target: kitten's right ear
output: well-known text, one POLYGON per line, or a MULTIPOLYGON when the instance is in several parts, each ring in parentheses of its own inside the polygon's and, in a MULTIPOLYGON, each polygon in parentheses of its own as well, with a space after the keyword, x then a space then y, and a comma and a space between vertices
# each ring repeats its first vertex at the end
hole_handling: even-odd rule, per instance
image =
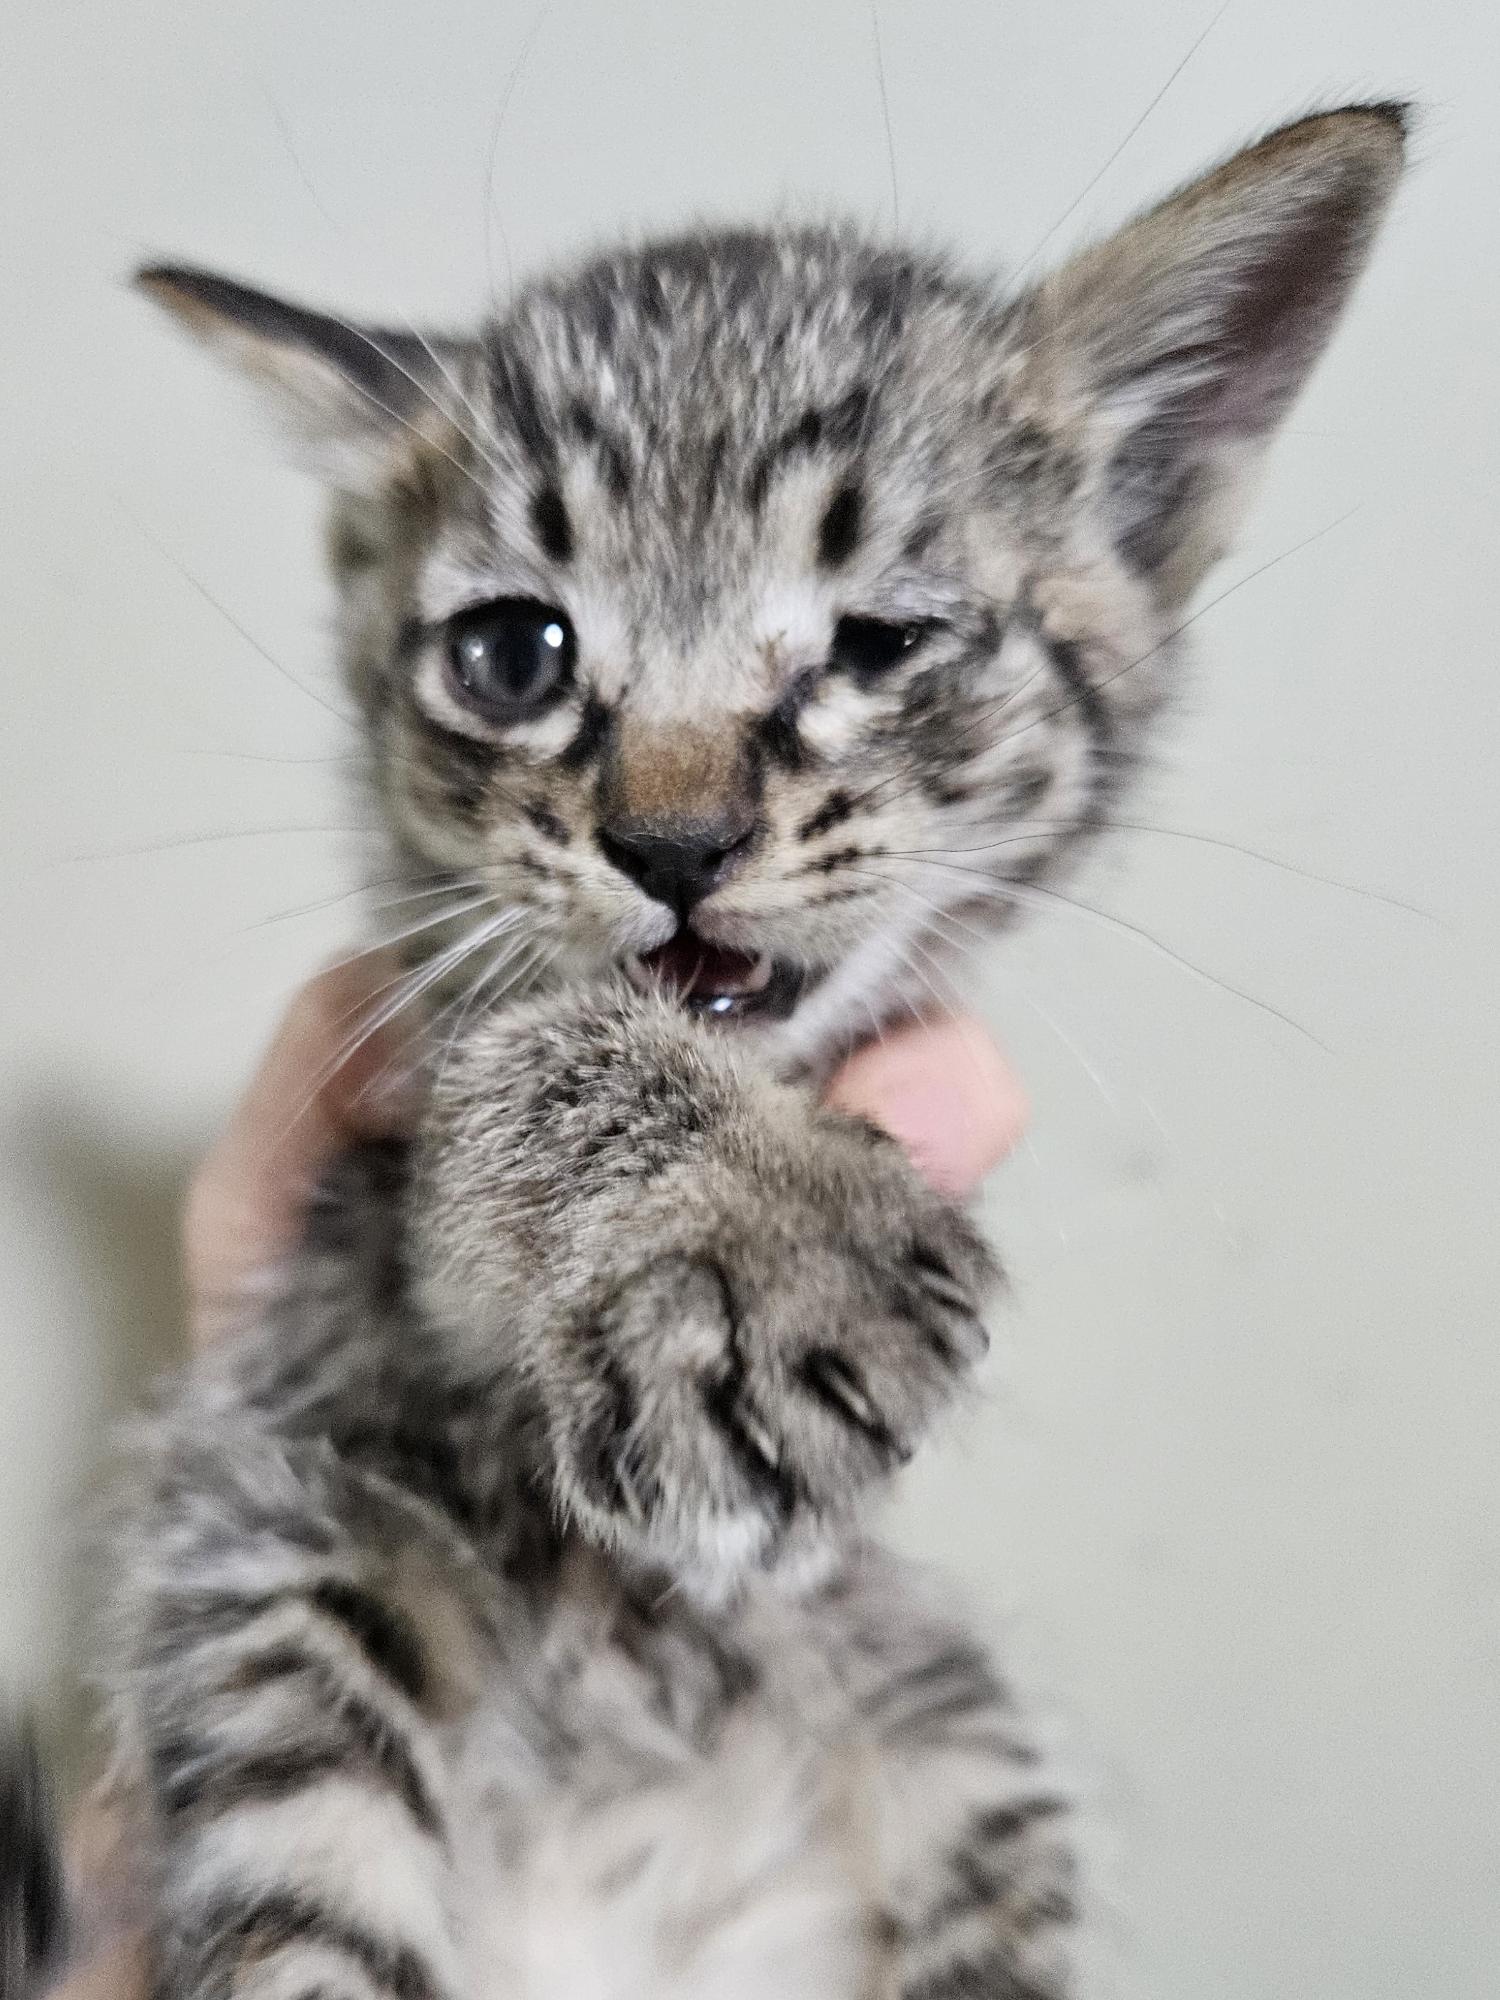
POLYGON ((1402 104, 1373 102, 1310 115, 1271 134, 1070 261, 1033 291, 1022 318, 1024 365, 1037 371, 1075 420, 1100 471, 1107 525, 1117 545, 1169 605, 1181 604, 1223 551, 1266 447, 1320 354, 1349 297, 1400 175, 1409 113, 1402 104))
POLYGON ((210 272, 166 264, 145 266, 135 273, 134 284, 252 381, 317 471, 337 485, 362 487, 386 471, 403 439, 449 450, 458 426, 453 410, 466 351, 457 343, 357 325, 286 301, 210 272))

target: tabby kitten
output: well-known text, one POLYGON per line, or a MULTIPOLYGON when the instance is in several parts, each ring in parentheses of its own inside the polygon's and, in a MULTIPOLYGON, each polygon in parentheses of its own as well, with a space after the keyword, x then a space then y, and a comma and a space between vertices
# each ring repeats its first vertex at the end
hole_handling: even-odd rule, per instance
POLYGON ((427 996, 430 1106, 417 1141, 351 1153, 317 1196, 305 1243, 252 1327, 195 1365, 150 1433, 143 1496, 125 1557, 115 1664, 122 1752, 141 1789, 160 2000, 704 2000, 753 1995, 1054 2000, 1074 1992, 1078 1906, 1064 1800, 982 1650, 860 1521, 986 1345, 978 1308, 992 1268, 976 1232, 877 1131, 818 1106, 816 1079, 871 1028, 928 999, 927 958, 1037 899, 1125 781, 1168 681, 1185 604, 1228 536, 1251 474, 1343 306, 1400 169, 1402 110, 1362 104, 1285 127, 1016 297, 849 230, 707 231, 603 257, 534 285, 469 341, 360 329, 192 270, 151 268, 142 285, 272 394, 331 483, 343 654, 397 873, 435 901, 397 998, 427 996))

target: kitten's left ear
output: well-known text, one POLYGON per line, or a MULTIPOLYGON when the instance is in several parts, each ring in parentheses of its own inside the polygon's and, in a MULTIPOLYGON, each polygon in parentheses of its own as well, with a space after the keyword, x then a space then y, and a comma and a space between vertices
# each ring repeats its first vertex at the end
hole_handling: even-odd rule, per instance
POLYGON ((1275 132, 1071 261, 1030 295, 1020 316, 1028 366, 1039 366, 1066 407, 1081 408, 1089 452, 1100 469, 1110 530, 1125 559, 1151 579, 1166 604, 1181 604, 1226 545, 1261 454, 1316 361, 1345 304, 1400 174, 1407 123, 1404 106, 1372 103, 1314 115, 1275 132))
POLYGON ((172 265, 151 265, 137 271, 134 283, 251 381, 316 469, 337 486, 359 488, 388 468, 399 446, 423 440, 442 450, 457 430, 455 383, 465 362, 461 344, 357 325, 292 303, 207 271, 172 265))

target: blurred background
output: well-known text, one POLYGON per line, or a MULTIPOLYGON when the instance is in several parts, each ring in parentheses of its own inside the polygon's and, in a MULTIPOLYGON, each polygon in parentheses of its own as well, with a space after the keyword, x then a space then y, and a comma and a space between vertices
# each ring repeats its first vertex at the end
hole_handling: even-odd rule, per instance
POLYGON ((982 1409, 911 1474, 897 1531, 960 1575, 1084 1781, 1113 1864, 1115 1991, 1152 2000, 1476 2000, 1497 1990, 1500 1843, 1500 1343, 1495 1342, 1497 685, 1500 16, 1477 0, 1168 0, 1109 10, 1042 0, 880 0, 878 26, 861 0, 381 1, 13 0, 0 21, 0 468, 4 670, 0 674, 0 1680, 36 1698, 78 1770, 83 1559, 109 1427, 179 1341, 173 1214, 183 1171, 231 1100, 292 986, 351 937, 361 810, 344 789, 350 734, 295 678, 330 700, 316 492, 288 469, 237 395, 119 283, 142 254, 193 258, 361 315, 457 324, 544 260, 624 229, 832 207, 955 243, 981 266, 1055 255, 1272 122, 1338 96, 1413 92, 1425 106, 1411 179, 1349 321, 1279 448, 1246 541, 1206 589, 1198 654, 1161 767, 1135 809, 1150 828, 1117 843, 1078 890, 1118 924, 1058 911, 994 955, 982 991, 1035 1096, 1034 1134, 987 1199, 1015 1283, 982 1409))

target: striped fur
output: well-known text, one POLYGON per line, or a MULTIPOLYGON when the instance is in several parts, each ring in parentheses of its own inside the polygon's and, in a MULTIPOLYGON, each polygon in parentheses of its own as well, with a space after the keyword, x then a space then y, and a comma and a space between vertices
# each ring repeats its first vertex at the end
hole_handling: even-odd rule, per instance
POLYGON ((1022 905, 1105 818, 1162 699, 1187 596, 1221 548, 1247 476, 1337 317, 1399 167, 1401 113, 1371 105, 1304 121, 1266 139, 1019 298, 1000 297, 936 262, 835 231, 718 232, 620 253, 534 286, 476 340, 428 342, 313 315, 208 275, 158 266, 147 287, 276 394, 334 483, 344 649, 398 866, 474 895, 412 954, 433 1005, 427 1121, 414 1143, 353 1152, 318 1192, 305 1243, 253 1325, 198 1364, 144 1431, 113 1644, 120 1742, 152 1830, 159 2000, 741 2000, 771 1992, 815 2000, 1064 2000, 1080 1906, 1066 1800, 986 1655, 863 1526, 868 1504, 959 1393, 986 1340, 979 1312, 993 1266, 974 1229, 871 1128, 820 1109, 809 1082, 868 1028, 924 1002, 925 965, 1022 905), (725 1036, 623 972, 677 931, 682 885, 719 948, 766 958, 768 1004, 725 1036))

